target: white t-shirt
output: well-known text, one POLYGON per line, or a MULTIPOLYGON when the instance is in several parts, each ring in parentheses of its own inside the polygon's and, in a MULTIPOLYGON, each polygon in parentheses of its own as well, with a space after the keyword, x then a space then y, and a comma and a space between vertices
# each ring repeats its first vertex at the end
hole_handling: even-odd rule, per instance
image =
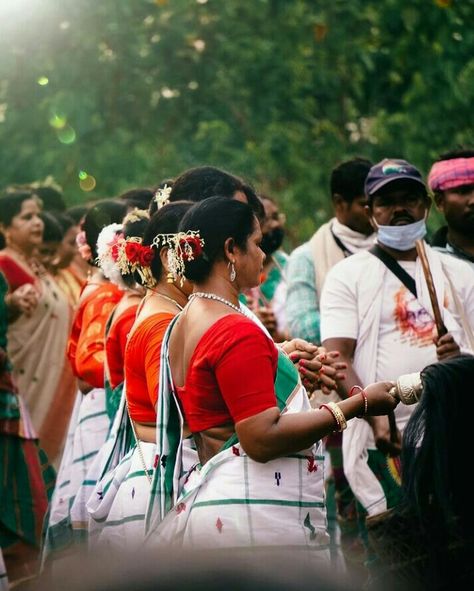
MULTIPOLYGON (((394 381, 403 374, 416 372, 437 360, 436 349, 433 340, 437 333, 434 321, 429 314, 415 297, 391 271, 386 276, 383 288, 383 297, 378 340, 378 351, 376 367, 376 381, 394 381)), ((399 403, 395 411, 398 429, 403 430, 414 408, 399 403)), ((399 261, 400 266, 410 275, 414 278, 415 270, 415 262, 407 261, 399 261)))
MULTIPOLYGON (((435 323, 420 303, 393 273, 386 268, 382 288, 382 304, 377 342, 377 351, 375 360, 375 380, 396 380, 400 375, 420 371, 426 366, 437 361, 436 348, 432 340, 436 333, 435 323)), ((374 259, 370 253, 356 254, 337 264, 328 274, 321 299, 321 336, 323 341, 330 338, 345 338, 359 340, 359 319, 362 302, 358 292, 364 288, 365 281, 371 283, 374 259)), ((474 318, 474 282, 469 270, 465 264, 447 255, 443 255, 444 264, 452 268, 451 272, 456 279, 456 287, 472 325, 474 318)), ((399 403, 395 412, 399 428, 403 429, 413 409, 399 403)), ((398 261, 410 275, 414 278, 416 262, 398 261)), ((444 303, 453 312, 453 302, 448 298, 444 303)))

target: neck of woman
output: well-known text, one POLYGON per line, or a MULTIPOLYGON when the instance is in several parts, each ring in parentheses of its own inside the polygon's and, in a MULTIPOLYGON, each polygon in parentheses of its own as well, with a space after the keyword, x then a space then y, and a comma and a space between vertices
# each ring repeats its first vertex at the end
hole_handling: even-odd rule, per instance
POLYGON ((11 255, 15 256, 28 263, 33 258, 34 250, 34 246, 26 246, 20 247, 14 244, 10 243, 6 246, 6 250, 10 252, 11 255))
POLYGON ((177 285, 168 283, 166 280, 160 280, 155 287, 151 288, 149 291, 170 299, 180 305, 178 306, 184 307, 188 300, 187 296, 177 285))
POLYGON ((232 282, 227 278, 220 276, 213 276, 204 282, 199 284, 195 284, 194 292, 198 292, 211 293, 229 301, 231 303, 237 306, 240 304, 238 298, 240 291, 236 281, 232 282))

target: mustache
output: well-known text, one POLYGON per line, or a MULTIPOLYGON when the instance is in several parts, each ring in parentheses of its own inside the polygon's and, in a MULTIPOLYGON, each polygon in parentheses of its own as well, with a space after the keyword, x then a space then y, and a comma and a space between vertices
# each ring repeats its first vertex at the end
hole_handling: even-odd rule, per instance
POLYGON ((399 221, 408 221, 408 223, 415 223, 416 220, 408 213, 406 212, 402 212, 404 213, 395 214, 391 220, 389 225, 393 225, 399 221))

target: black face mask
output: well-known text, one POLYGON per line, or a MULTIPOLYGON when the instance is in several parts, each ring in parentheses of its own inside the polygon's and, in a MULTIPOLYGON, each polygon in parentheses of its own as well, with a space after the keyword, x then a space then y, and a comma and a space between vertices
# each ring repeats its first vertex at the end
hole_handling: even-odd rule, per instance
POLYGON ((281 247, 285 234, 284 229, 279 227, 264 234, 263 235, 260 247, 264 253, 268 256, 270 255, 281 247))

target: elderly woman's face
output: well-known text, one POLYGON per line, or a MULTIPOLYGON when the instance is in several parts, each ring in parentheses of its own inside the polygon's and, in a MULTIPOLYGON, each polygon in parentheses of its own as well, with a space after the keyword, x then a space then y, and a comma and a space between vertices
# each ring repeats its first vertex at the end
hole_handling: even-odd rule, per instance
POLYGON ((6 230, 6 234, 8 239, 8 243, 21 250, 24 249, 28 250, 41 244, 44 228, 44 224, 39 215, 41 211, 38 201, 33 198, 23 201, 21 209, 19 213, 13 217, 11 223, 6 230))

